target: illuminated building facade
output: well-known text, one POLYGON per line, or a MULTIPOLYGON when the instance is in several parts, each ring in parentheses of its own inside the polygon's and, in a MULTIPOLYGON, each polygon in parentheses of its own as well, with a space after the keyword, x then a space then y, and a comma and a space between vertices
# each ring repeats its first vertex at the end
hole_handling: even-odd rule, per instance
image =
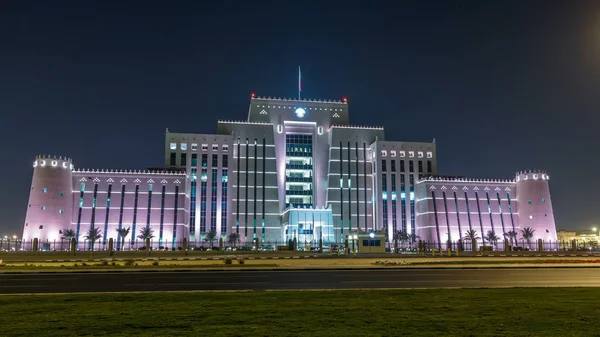
POLYGON ((536 228, 536 234, 545 239, 556 239, 547 173, 519 173, 514 180, 507 181, 442 178, 437 176, 436 142, 406 142, 386 140, 383 127, 350 125, 347 101, 306 100, 263 98, 252 96, 246 121, 219 121, 216 134, 173 133, 167 130, 165 137, 165 169, 137 171, 86 170, 74 169, 70 159, 41 156, 36 158, 23 239, 38 238, 42 240, 60 239, 62 229, 75 229, 80 238, 88 228, 96 226, 103 231, 102 243, 109 238, 119 239, 116 229, 130 226, 135 234, 127 239, 133 241, 142 225, 154 229, 156 245, 174 245, 185 237, 192 244, 203 242, 210 231, 226 240, 229 234, 238 233, 242 242, 284 242, 295 237, 301 243, 340 243, 352 231, 384 230, 389 240, 399 231, 416 235, 423 240, 435 241, 458 240, 469 224, 480 233, 493 229, 498 233, 527 226, 536 228), (532 218, 522 219, 523 213, 532 218))

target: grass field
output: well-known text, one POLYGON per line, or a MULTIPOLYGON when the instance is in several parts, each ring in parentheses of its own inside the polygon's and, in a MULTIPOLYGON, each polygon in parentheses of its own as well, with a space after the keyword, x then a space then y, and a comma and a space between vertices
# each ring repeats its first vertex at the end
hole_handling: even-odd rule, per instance
POLYGON ((30 295, 0 296, 0 336, 89 336, 93 335, 116 336, 285 336, 293 335, 326 336, 535 336, 600 336, 598 325, 600 288, 529 288, 525 289, 403 290, 355 291, 163 293, 69 295, 30 295))

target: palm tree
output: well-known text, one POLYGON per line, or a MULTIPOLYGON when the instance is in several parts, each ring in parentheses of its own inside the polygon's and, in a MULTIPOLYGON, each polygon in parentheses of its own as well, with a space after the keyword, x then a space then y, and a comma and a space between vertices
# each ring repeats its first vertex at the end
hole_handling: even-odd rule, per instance
POLYGON ((480 238, 478 235, 476 230, 470 229, 465 232, 465 235, 463 239, 468 241, 475 242, 480 238))
POLYGON ((62 240, 67 240, 69 243, 69 252, 71 248, 71 243, 72 239, 76 237, 76 231, 72 229, 64 229, 60 231, 62 235, 61 238, 61 251, 62 249, 62 240))
POLYGON ((510 244, 512 245, 514 240, 516 246, 518 233, 516 231, 512 230, 505 233, 504 232, 504 236, 509 239, 510 244))
POLYGON ((211 249, 213 244, 217 236, 217 233, 215 229, 213 229, 208 232, 207 232, 205 237, 205 241, 210 243, 211 249))
POLYGON ((228 237, 228 243, 232 244, 235 247, 236 244, 240 242, 240 237, 239 233, 233 232, 235 233, 230 233, 228 237))
POLYGON ((149 227, 142 227, 139 232, 139 235, 136 237, 145 241, 147 241, 146 240, 154 238, 154 230, 149 227))
POLYGON ((128 235, 130 231, 130 227, 126 228, 120 228, 116 229, 120 238, 121 238, 121 250, 124 250, 125 238, 128 235))
POLYGON ((412 234, 408 234, 408 240, 411 242, 416 242, 419 238, 420 240, 420 236, 419 236, 414 233, 410 233, 412 234))
POLYGON ((90 227, 86 233, 87 234, 83 237, 87 240, 89 240, 91 249, 91 254, 93 257, 93 254, 95 243, 98 240, 102 237, 102 233, 99 227, 90 227))
POLYGON ((499 238, 493 230, 489 230, 486 235, 485 238, 486 239, 491 243, 494 245, 496 245, 496 244, 499 239, 499 238))
POLYGON ((404 231, 398 231, 393 234, 393 238, 396 250, 398 247, 398 242, 399 240, 401 244, 407 242, 409 239, 408 234, 404 231))
POLYGON ((465 232, 465 237, 464 235, 463 240, 465 240, 471 242, 471 251, 474 252, 476 251, 477 247, 477 240, 481 238, 478 235, 476 230, 470 229, 465 232))
POLYGON ((534 235, 535 229, 534 229, 530 227, 526 227, 526 228, 521 229, 521 234, 523 239, 526 240, 527 243, 530 248, 531 240, 534 235))

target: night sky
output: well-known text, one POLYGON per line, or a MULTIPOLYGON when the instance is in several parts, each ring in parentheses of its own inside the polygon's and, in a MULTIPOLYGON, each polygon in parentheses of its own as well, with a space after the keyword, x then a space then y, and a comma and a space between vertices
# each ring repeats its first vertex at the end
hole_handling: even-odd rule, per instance
POLYGON ((516 170, 543 168, 550 174, 553 203, 558 229, 587 229, 600 222, 598 203, 600 134, 598 130, 600 99, 600 1, 400 1, 387 7, 375 5, 375 1, 341 2, 280 1, 286 3, 227 1, 130 1, 2 1, 0 5, 0 138, 3 144, 2 185, 0 196, 0 235, 21 234, 32 174, 32 163, 37 153, 70 156, 77 168, 107 168, 140 169, 163 166, 165 128, 173 132, 215 133, 217 119, 245 120, 251 91, 261 96, 297 97, 297 66, 303 66, 303 97, 337 99, 348 97, 351 124, 385 126, 387 140, 410 141, 437 141, 439 174, 489 178, 513 178, 516 170))

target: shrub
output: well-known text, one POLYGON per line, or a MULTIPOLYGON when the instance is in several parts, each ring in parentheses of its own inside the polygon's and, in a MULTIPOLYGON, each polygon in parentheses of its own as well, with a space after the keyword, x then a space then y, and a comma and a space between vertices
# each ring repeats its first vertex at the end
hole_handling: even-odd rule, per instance
POLYGON ((238 263, 241 265, 245 264, 245 260, 241 259, 237 261, 239 262, 238 263))
POLYGON ((99 265, 103 266, 107 266, 108 265, 108 261, 104 260, 102 261, 101 261, 99 265))
POLYGON ((158 266, 159 265, 159 261, 155 261, 151 264, 154 266, 158 266))
POLYGON ((86 266, 88 265, 84 262, 83 264, 82 262, 82 266, 86 266))
POLYGON ((226 258, 224 261, 225 264, 227 265, 231 265, 233 261, 232 260, 231 258, 226 258))
POLYGON ((110 264, 113 266, 117 265, 116 264, 114 261, 110 264))
POLYGON ((124 261, 124 266, 133 266, 134 264, 134 260, 130 259, 128 259, 124 261))

